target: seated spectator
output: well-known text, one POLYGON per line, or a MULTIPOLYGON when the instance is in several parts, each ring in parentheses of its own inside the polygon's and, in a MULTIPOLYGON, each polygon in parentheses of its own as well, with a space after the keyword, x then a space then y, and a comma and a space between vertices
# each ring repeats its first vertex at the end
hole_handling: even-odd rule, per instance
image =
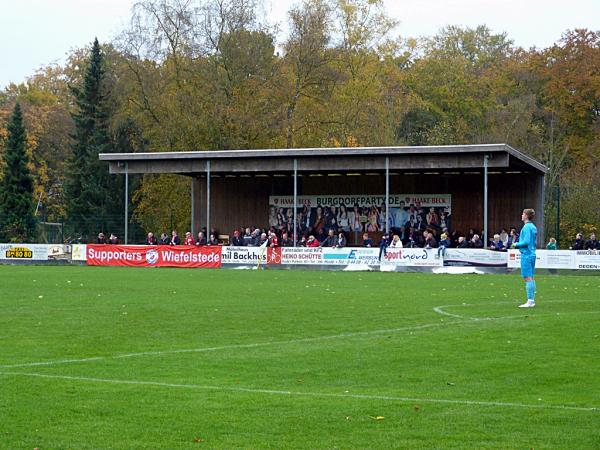
POLYGON ((193 240, 192 233, 188 231, 188 232, 185 233, 184 241, 184 245, 195 245, 194 238, 193 240))
POLYGON ((317 239, 316 239, 314 235, 310 235, 307 240, 306 243, 306 247, 319 247, 319 243, 317 239))
POLYGON ((426 236, 424 248, 428 249, 437 248, 438 246, 437 240, 435 238, 434 234, 430 231, 428 231, 426 236))
POLYGON ((337 244, 337 238, 334 233, 334 229, 330 229, 327 236, 320 244, 321 247, 335 247, 337 244))
POLYGON ((343 232, 340 232, 337 237, 337 241, 335 245, 336 248, 342 248, 346 246, 347 244, 347 240, 343 232))
POLYGON ((518 242, 519 238, 519 236, 516 230, 514 227, 510 229, 509 236, 507 242, 505 246, 506 248, 510 248, 513 244, 518 242))
POLYGON ((219 242, 217 238, 216 234, 211 232, 211 233, 208 240, 208 245, 213 246, 219 245, 219 242))
POLYGON ((369 237, 368 233, 364 233, 363 235, 362 246, 365 247, 369 247, 369 248, 373 246, 373 240, 369 237))
POLYGON ((555 238, 553 237, 552 236, 549 240, 548 244, 546 246, 546 250, 557 250, 557 242, 555 238))
MULTIPOLYGON (((261 229, 257 228, 252 232, 252 237, 251 246, 259 246, 264 242, 262 241, 261 240, 261 229)), ((266 239, 266 233, 265 235, 265 241, 266 239)))
POLYGON ((259 239, 257 243, 259 247, 266 246, 268 245, 268 237, 266 233, 262 232, 259 236, 259 239))
POLYGON ((394 234, 392 239, 389 245, 390 248, 403 248, 403 245, 402 240, 401 240, 399 235, 395 234, 394 234))
POLYGON ((502 242, 505 248, 508 248, 507 244, 509 236, 507 231, 506 228, 502 228, 500 234, 499 232, 500 239, 502 242))
POLYGON ((108 243, 113 245, 117 245, 119 244, 119 240, 117 236, 111 233, 110 237, 109 238, 108 243))
POLYGON ((160 237, 159 244, 160 245, 168 245, 170 244, 170 240, 167 234, 166 233, 162 233, 160 237))
POLYGON ((172 236, 170 241, 170 245, 180 245, 180 239, 176 230, 173 230, 172 232, 172 236))
POLYGON ((280 241, 280 246, 285 247, 291 247, 293 246, 293 242, 291 238, 290 240, 288 233, 287 232, 283 232, 280 241))
POLYGON ((584 247, 585 250, 595 250, 600 249, 599 242, 596 238, 596 234, 592 233, 591 232, 589 240, 586 241, 584 247))
POLYGON ((302 235, 300 241, 298 242, 298 246, 302 247, 306 247, 307 245, 307 240, 308 240, 306 235, 302 235))
POLYGON ((494 234, 493 238, 490 242, 489 248, 490 250, 499 251, 505 251, 506 249, 503 243, 499 234, 494 234))
POLYGON ((146 244, 149 245, 157 245, 158 243, 157 239, 155 237, 152 232, 149 232, 147 235, 146 244))
POLYGON ((442 257, 445 255, 445 250, 451 246, 451 241, 447 233, 448 232, 445 232, 441 234, 440 239, 437 256, 437 258, 442 257))
POLYGON ((243 238, 243 243, 242 245, 246 246, 250 246, 252 245, 253 237, 251 231, 249 227, 248 226, 245 230, 245 232, 243 238))
POLYGON ((267 244, 270 248, 274 248, 279 247, 279 240, 276 233, 273 231, 269 231, 268 242, 268 244, 267 244))
POLYGON ((244 246, 244 240, 240 235, 240 231, 237 229, 233 231, 233 235, 230 238, 230 245, 233 246, 244 246))
POLYGON ((200 231, 198 234, 195 244, 197 246, 202 246, 207 245, 207 241, 204 232, 200 231))
POLYGON ((470 248, 470 241, 469 241, 463 236, 459 236, 457 243, 457 248, 470 248))
POLYGON ((577 233, 576 238, 572 245, 571 244, 570 249, 575 250, 583 250, 585 244, 582 233, 577 233))
POLYGON ((470 242, 469 247, 472 248, 482 248, 484 247, 484 243, 483 242, 480 238, 478 234, 474 234, 473 237, 470 242))
POLYGON ((105 233, 100 232, 97 237, 97 244, 107 244, 107 240, 105 235, 103 234, 105 233))

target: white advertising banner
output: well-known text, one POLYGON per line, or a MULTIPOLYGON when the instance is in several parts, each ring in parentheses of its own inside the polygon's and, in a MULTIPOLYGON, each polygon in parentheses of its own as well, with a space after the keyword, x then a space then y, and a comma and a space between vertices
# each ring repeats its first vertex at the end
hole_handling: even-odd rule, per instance
MULTIPOLYGON (((361 207, 372 206, 380 206, 385 204, 385 195, 377 194, 362 194, 360 195, 322 195, 298 196, 296 207, 300 208, 304 206, 312 208, 319 206, 334 206, 338 207, 344 205, 350 208, 354 205, 361 207)), ((424 207, 447 208, 451 209, 451 194, 392 194, 388 199, 390 208, 399 207, 403 202, 405 207, 412 205, 424 207)), ((284 208, 293 207, 293 196, 269 196, 269 206, 281 207, 284 208)))
POLYGON ((331 248, 325 248, 322 255, 323 259, 322 263, 325 265, 342 265, 346 266, 355 265, 379 266, 379 248, 343 248, 339 249, 331 248))
POLYGON ((2 243, 0 246, 0 259, 5 260, 22 260, 43 261, 48 260, 48 245, 42 244, 2 243))
POLYGON ((72 260, 75 261, 86 261, 87 259, 87 246, 84 244, 73 244, 72 247, 72 260))
POLYGON ((584 250, 582 251, 576 251, 575 262, 575 269, 592 270, 600 270, 600 251, 596 250, 584 250))
POLYGON ((323 264, 323 256, 324 248, 320 247, 310 248, 312 247, 283 247, 281 250, 281 264, 306 265, 319 265, 323 264))
POLYGON ((438 257, 437 249, 411 248, 388 248, 384 257, 382 258, 381 263, 382 271, 385 266, 388 266, 386 268, 399 266, 406 267, 443 267, 443 258, 438 257))
MULTIPOLYGON (((577 252, 569 250, 536 250, 536 268, 545 269, 576 269, 576 254, 577 252)), ((508 268, 520 268, 520 251, 512 249, 508 251, 508 268)))
POLYGON ((259 247, 222 247, 221 252, 221 263, 224 264, 247 265, 256 265, 260 263, 267 263, 267 249, 259 247))
POLYGON ((450 248, 445 250, 444 261, 444 266, 474 266, 497 267, 506 267, 507 265, 508 256, 507 252, 503 252, 481 249, 464 249, 450 248))

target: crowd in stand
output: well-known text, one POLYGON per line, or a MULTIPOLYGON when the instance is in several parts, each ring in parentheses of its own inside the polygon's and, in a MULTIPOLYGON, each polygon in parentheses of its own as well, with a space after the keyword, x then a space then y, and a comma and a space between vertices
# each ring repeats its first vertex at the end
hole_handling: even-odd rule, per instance
MULTIPOLYGON (((451 216, 447 208, 423 208, 412 205, 408 208, 401 207, 387 217, 390 232, 385 232, 386 226, 385 204, 378 208, 358 208, 357 204, 350 212, 343 205, 338 208, 318 206, 312 209, 306 207, 298 212, 296 218, 297 246, 306 247, 346 247, 350 236, 354 233, 356 245, 367 247, 376 247, 439 248, 442 255, 446 248, 462 248, 487 249, 495 251, 506 251, 518 240, 519 236, 516 228, 503 228, 485 243, 484 233, 471 229, 465 234, 451 229, 451 216), (357 236, 362 236, 362 240, 356 240, 357 236), (376 244, 373 238, 379 239, 376 244)), ((290 247, 294 245, 294 224, 293 209, 271 208, 269 214, 269 228, 243 227, 234 230, 225 242, 219 239, 220 235, 213 228, 209 234, 205 227, 195 236, 188 230, 182 239, 174 229, 170 235, 162 233, 158 239, 152 232, 148 232, 145 245, 193 245, 198 246, 227 244, 231 246, 251 246, 290 247)), ((577 250, 600 249, 600 244, 593 233, 587 241, 580 232, 569 249, 577 250)), ((101 232, 96 242, 100 244, 116 244, 120 243, 117 237, 113 234, 108 238, 101 232)), ((551 237, 546 249, 556 249, 556 240, 551 237)))

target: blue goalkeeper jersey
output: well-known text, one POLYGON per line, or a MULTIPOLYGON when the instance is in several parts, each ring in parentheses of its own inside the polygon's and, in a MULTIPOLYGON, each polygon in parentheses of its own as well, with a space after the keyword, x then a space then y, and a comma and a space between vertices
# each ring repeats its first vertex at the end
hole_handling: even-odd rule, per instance
POLYGON ((537 229, 535 225, 531 222, 527 222, 523 227, 520 234, 518 244, 517 242, 516 246, 520 251, 522 255, 535 255, 536 250, 537 236, 537 229))

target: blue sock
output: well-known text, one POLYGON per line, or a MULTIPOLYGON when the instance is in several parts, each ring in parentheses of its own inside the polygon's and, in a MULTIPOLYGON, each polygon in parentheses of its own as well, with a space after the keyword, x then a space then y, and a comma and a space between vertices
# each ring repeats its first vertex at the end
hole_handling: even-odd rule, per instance
POLYGON ((525 282, 526 287, 527 299, 530 300, 535 301, 535 298, 536 284, 534 280, 530 281, 525 282))

